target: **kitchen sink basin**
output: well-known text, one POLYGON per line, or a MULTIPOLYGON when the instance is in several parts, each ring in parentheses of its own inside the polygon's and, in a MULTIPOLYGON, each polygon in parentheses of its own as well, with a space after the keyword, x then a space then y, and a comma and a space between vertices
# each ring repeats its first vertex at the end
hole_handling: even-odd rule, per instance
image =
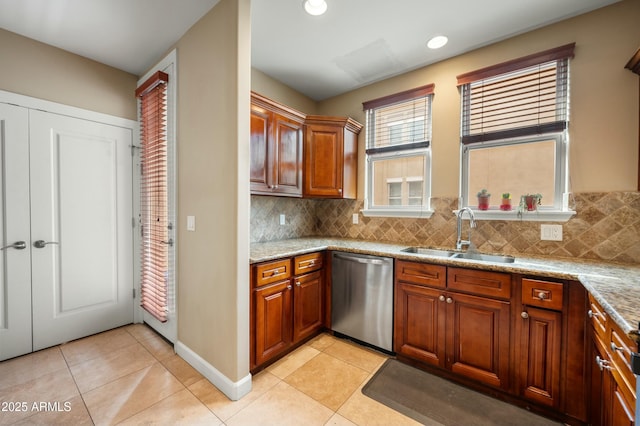
POLYGON ((514 263, 515 259, 513 256, 505 255, 495 255, 485 254, 474 252, 460 252, 452 254, 451 258, 466 259, 484 261, 499 263, 514 263))
POLYGON ((458 253, 454 251, 448 250, 433 249, 420 247, 410 247, 400 250, 403 252, 415 254, 419 254, 432 256, 445 257, 450 257, 458 253))
POLYGON ((506 255, 495 255, 479 253, 474 251, 472 252, 460 252, 451 250, 426 248, 420 247, 409 247, 401 250, 401 251, 407 253, 449 258, 460 259, 465 259, 490 262, 499 263, 514 263, 516 259, 512 256, 506 255))

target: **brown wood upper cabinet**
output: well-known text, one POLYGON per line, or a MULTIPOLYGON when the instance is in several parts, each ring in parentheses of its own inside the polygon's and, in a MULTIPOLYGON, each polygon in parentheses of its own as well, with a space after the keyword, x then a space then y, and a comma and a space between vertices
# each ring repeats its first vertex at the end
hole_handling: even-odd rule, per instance
POLYGON ((273 101, 256 93, 251 93, 250 156, 250 185, 252 194, 263 195, 274 195, 296 197, 302 197, 303 161, 303 126, 305 114, 273 101))
POLYGON ((362 128, 361 124, 348 117, 316 116, 307 116, 304 127, 305 131, 304 140, 304 189, 303 193, 305 197, 326 198, 340 198, 355 199, 357 195, 357 157, 358 135, 362 128))

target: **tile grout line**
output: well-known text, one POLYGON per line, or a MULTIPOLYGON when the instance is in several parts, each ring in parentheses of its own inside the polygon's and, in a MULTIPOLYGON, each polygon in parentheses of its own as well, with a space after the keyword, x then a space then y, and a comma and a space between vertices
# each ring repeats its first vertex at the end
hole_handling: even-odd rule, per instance
POLYGON ((69 364, 67 358, 64 353, 62 349, 62 345, 58 345, 58 348, 64 360, 67 367, 68 372, 71 377, 78 392, 78 394, 91 421, 94 426, 96 423, 87 405, 83 395, 79 388, 78 384, 69 364))

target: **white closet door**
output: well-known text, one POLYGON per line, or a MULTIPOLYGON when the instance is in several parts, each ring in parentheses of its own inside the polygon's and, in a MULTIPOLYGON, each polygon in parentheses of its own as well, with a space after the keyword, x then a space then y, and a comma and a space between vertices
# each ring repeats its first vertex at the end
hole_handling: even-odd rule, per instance
POLYGON ((133 322, 133 291, 132 162, 130 147, 132 140, 132 130, 124 128, 33 110, 30 113, 30 155, 33 316, 33 350, 40 349, 133 322))
POLYGON ((28 110, 21 107, 0 103, 0 245, 5 248, 0 251, 0 361, 33 351, 32 350, 31 327, 31 279, 29 193, 29 153, 28 110))

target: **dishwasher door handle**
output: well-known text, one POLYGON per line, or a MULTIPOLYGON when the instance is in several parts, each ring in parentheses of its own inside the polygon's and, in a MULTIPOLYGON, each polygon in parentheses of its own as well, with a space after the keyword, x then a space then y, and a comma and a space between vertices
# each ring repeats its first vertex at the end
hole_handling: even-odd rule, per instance
POLYGON ((384 260, 374 259, 364 258, 348 256, 344 256, 339 254, 334 254, 335 257, 341 259, 364 264, 383 265, 388 264, 388 262, 382 261, 384 260))

